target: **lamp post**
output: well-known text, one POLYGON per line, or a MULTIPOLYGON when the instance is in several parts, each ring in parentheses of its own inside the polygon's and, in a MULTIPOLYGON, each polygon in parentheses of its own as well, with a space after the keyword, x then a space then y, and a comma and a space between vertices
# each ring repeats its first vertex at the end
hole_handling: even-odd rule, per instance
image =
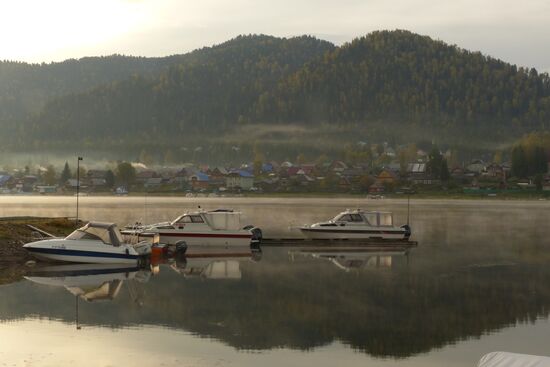
POLYGON ((78 228, 79 216, 79 193, 80 181, 79 174, 80 176, 79 164, 83 159, 82 157, 78 156, 77 161, 77 177, 76 196, 76 225, 78 228))

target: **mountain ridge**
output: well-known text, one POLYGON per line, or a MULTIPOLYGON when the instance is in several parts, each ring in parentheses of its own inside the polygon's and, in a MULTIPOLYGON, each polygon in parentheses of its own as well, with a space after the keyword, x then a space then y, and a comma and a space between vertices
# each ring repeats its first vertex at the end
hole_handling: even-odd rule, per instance
POLYGON ((308 36, 284 38, 262 35, 240 36, 215 46, 202 48, 186 54, 173 56, 175 61, 156 73, 133 73, 127 77, 54 98, 48 102, 35 114, 12 121, 8 129, 18 142, 45 141, 53 145, 64 139, 99 141, 149 137, 168 144, 192 136, 207 140, 253 124, 285 124, 307 126, 313 129, 322 125, 349 126, 351 136, 361 136, 377 130, 396 131, 394 139, 404 141, 413 132, 419 135, 429 132, 443 140, 457 139, 455 135, 481 137, 490 132, 498 142, 532 131, 548 129, 550 122, 550 79, 547 74, 509 64, 497 59, 407 31, 396 30, 373 32, 340 46, 308 36))

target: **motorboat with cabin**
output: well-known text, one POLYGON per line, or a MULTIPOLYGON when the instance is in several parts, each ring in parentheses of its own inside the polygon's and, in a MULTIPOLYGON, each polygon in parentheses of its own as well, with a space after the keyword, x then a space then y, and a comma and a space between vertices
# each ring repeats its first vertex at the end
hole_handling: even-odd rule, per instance
POLYGON ((49 261, 59 261, 77 263, 118 264, 138 264, 138 260, 142 257, 150 253, 151 247, 151 243, 143 241, 135 244, 125 243, 115 223, 89 222, 89 223, 73 232, 64 238, 51 238, 37 241, 26 244, 23 247, 38 259, 49 261))
POLYGON ((408 224, 399 227, 394 225, 393 220, 393 215, 391 212, 373 211, 365 211, 361 209, 349 209, 340 213, 332 219, 328 221, 305 225, 298 228, 307 239, 339 240, 408 240, 411 234, 411 229, 408 224))
POLYGON ((163 244, 172 245, 183 243, 190 247, 219 247, 223 248, 251 246, 260 242, 262 237, 261 230, 251 225, 243 225, 243 216, 241 212, 225 209, 219 209, 210 211, 200 210, 185 213, 171 222, 166 222, 148 225, 142 225, 138 224, 125 227, 121 232, 126 241, 133 243, 146 239, 150 240, 158 236, 158 242, 163 244))

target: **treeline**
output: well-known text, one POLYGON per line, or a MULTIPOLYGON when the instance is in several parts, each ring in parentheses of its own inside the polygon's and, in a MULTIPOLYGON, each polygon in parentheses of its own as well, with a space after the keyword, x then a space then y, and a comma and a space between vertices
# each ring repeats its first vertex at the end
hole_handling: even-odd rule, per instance
MULTIPOLYGON (((356 130, 385 127, 397 140, 406 141, 412 133, 437 131, 442 135, 486 137, 489 132, 493 141, 508 139, 527 132, 548 128, 550 117, 550 77, 533 69, 520 68, 478 53, 468 51, 406 31, 375 32, 339 47, 312 37, 280 38, 265 36, 241 36, 220 45, 195 51, 171 60, 173 64, 155 76, 141 70, 83 92, 74 89, 67 95, 51 101, 35 115, 26 119, 15 119, 7 131, 11 141, 22 143, 34 140, 61 141, 69 139, 86 139, 92 142, 110 140, 115 147, 121 139, 131 137, 154 140, 161 142, 196 135, 220 135, 254 124, 299 124, 311 127, 326 125, 349 126, 356 130)), ((241 139, 248 140, 245 133, 241 139)))

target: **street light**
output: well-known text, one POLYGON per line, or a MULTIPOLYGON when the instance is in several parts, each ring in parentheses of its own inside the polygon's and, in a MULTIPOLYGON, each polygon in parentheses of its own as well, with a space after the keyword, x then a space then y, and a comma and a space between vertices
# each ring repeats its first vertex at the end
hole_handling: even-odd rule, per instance
POLYGON ((79 176, 80 172, 79 168, 79 164, 83 159, 83 158, 79 156, 77 159, 77 177, 76 196, 76 225, 78 228, 79 218, 79 212, 78 214, 79 206, 79 192, 80 180, 79 176))

